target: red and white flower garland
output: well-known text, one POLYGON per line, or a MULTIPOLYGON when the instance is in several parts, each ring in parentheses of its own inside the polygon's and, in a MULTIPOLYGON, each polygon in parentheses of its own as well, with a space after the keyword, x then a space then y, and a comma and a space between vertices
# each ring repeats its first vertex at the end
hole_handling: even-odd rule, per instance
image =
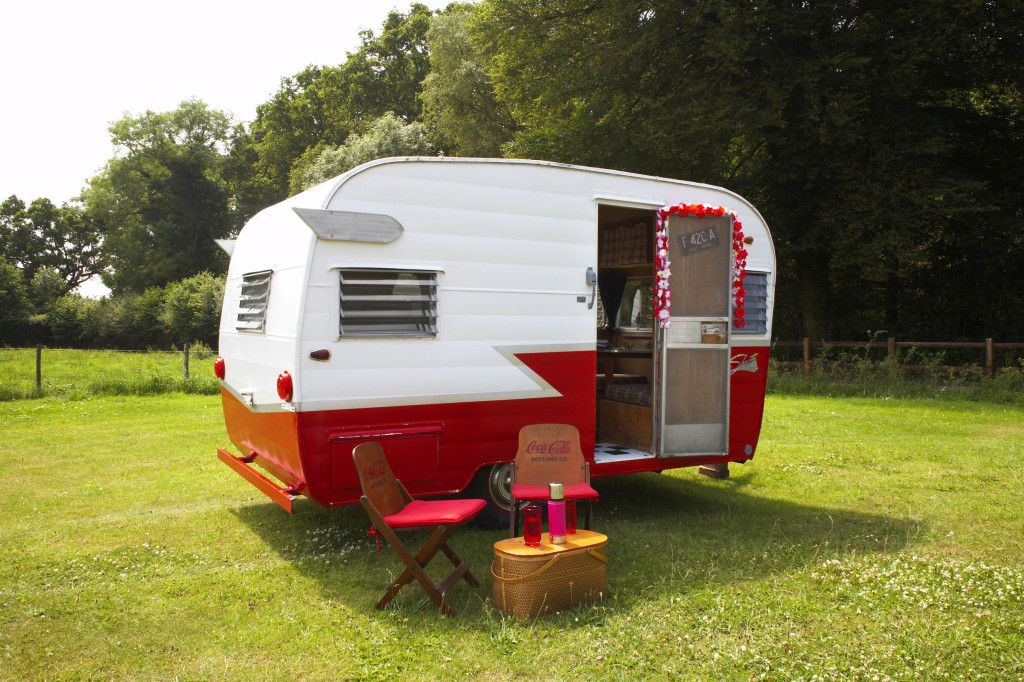
POLYGON ((732 242, 733 268, 732 293, 735 309, 733 315, 734 327, 743 327, 745 323, 745 291, 743 282, 746 276, 746 259, 748 254, 745 247, 742 225, 735 211, 720 206, 712 207, 701 204, 680 204, 659 209, 657 218, 655 267, 656 273, 654 293, 654 313, 660 327, 666 330, 670 325, 671 293, 668 280, 670 275, 669 243, 667 233, 668 218, 672 215, 705 217, 729 215, 733 219, 732 242))

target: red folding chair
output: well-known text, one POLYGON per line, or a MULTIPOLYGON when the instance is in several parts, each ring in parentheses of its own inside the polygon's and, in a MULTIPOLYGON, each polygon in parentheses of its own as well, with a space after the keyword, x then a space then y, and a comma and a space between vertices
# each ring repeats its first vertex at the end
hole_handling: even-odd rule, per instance
POLYGON ((391 546, 406 565, 406 569, 392 582, 376 606, 380 610, 394 598, 403 586, 415 578, 444 615, 452 615, 452 609, 445 600, 445 593, 462 577, 473 586, 481 585, 470 571, 466 562, 459 558, 448 544, 448 540, 458 527, 472 520, 486 504, 483 500, 468 499, 415 501, 400 481, 395 478, 379 443, 371 441, 358 445, 352 453, 363 492, 360 500, 367 512, 375 529, 391 546), (442 551, 456 568, 444 579, 436 584, 426 573, 425 568, 438 551, 442 551), (415 556, 402 544, 395 531, 425 530, 432 531, 427 541, 415 556))
POLYGON ((549 482, 563 483, 565 498, 585 502, 587 506, 584 528, 589 530, 592 522, 592 505, 600 496, 590 485, 589 463, 584 458, 580 444, 579 432, 574 426, 562 424, 536 424, 523 427, 519 435, 519 446, 511 471, 511 492, 512 500, 510 529, 511 537, 517 536, 521 508, 531 501, 545 501, 549 499, 549 482))

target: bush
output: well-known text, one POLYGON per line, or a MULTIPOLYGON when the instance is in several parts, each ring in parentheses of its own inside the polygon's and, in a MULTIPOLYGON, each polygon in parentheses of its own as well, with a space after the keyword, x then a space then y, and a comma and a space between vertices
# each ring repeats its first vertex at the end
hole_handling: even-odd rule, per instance
POLYGON ((810 363, 809 372, 805 375, 802 369, 786 369, 772 354, 768 369, 768 393, 840 397, 920 398, 951 398, 1019 405, 1024 405, 1024 359, 1018 365, 999 370, 993 378, 984 377, 981 368, 976 365, 947 367, 944 353, 925 353, 916 348, 898 349, 893 357, 871 358, 872 341, 851 350, 824 347, 810 363))
POLYGON ((169 329, 172 341, 176 344, 198 341, 209 346, 216 346, 219 327, 220 313, 224 295, 225 277, 215 277, 207 271, 187 279, 167 285, 164 306, 163 320, 169 329))
POLYGON ((20 270, 4 261, 0 260, 0 344, 13 345, 18 345, 26 342, 26 323, 30 313, 24 278, 20 270))

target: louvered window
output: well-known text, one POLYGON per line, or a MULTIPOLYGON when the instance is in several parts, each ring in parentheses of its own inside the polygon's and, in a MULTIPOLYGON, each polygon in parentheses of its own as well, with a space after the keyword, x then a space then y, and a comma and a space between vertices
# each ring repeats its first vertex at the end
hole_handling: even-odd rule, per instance
POLYGON ((436 335, 437 273, 432 271, 413 271, 378 269, 341 269, 340 274, 340 337, 432 337, 436 335))
POLYGON ((751 334, 764 334, 767 330, 767 314, 768 304, 767 300, 768 284, 768 273, 748 272, 744 278, 745 300, 745 325, 741 327, 734 327, 734 333, 751 334))
POLYGON ((266 314, 270 291, 270 284, 272 272, 268 270, 243 275, 236 325, 236 330, 243 331, 264 332, 266 314))

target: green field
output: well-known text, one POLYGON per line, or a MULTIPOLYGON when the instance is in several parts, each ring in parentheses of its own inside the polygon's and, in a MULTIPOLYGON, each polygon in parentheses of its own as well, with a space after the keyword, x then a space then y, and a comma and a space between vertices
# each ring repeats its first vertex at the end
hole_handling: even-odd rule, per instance
POLYGON ((179 351, 125 351, 109 350, 43 349, 39 357, 39 382, 37 386, 37 353, 35 349, 0 348, 0 400, 49 397, 66 397, 77 399, 90 395, 151 395, 171 392, 219 394, 219 383, 213 372, 215 353, 205 347, 189 353, 189 375, 185 378, 183 353, 179 351))
POLYGON ((0 676, 9 679, 570 679, 962 679, 1024 679, 1024 479, 1024 409, 1003 405, 946 401, 769 396, 759 454, 725 481, 708 481, 692 470, 595 480, 602 499, 595 509, 595 527, 609 536, 609 599, 535 622, 520 623, 491 609, 489 563, 499 532, 467 528, 452 540, 484 585, 477 589, 461 583, 448 595, 460 615, 444 620, 416 587, 405 589, 384 613, 372 607, 401 564, 391 551, 376 552, 360 507, 321 511, 305 500, 290 517, 215 459, 215 448, 227 444, 218 399, 207 395, 18 400, 0 403, 0 454, 7 490, 0 503, 0 676))

